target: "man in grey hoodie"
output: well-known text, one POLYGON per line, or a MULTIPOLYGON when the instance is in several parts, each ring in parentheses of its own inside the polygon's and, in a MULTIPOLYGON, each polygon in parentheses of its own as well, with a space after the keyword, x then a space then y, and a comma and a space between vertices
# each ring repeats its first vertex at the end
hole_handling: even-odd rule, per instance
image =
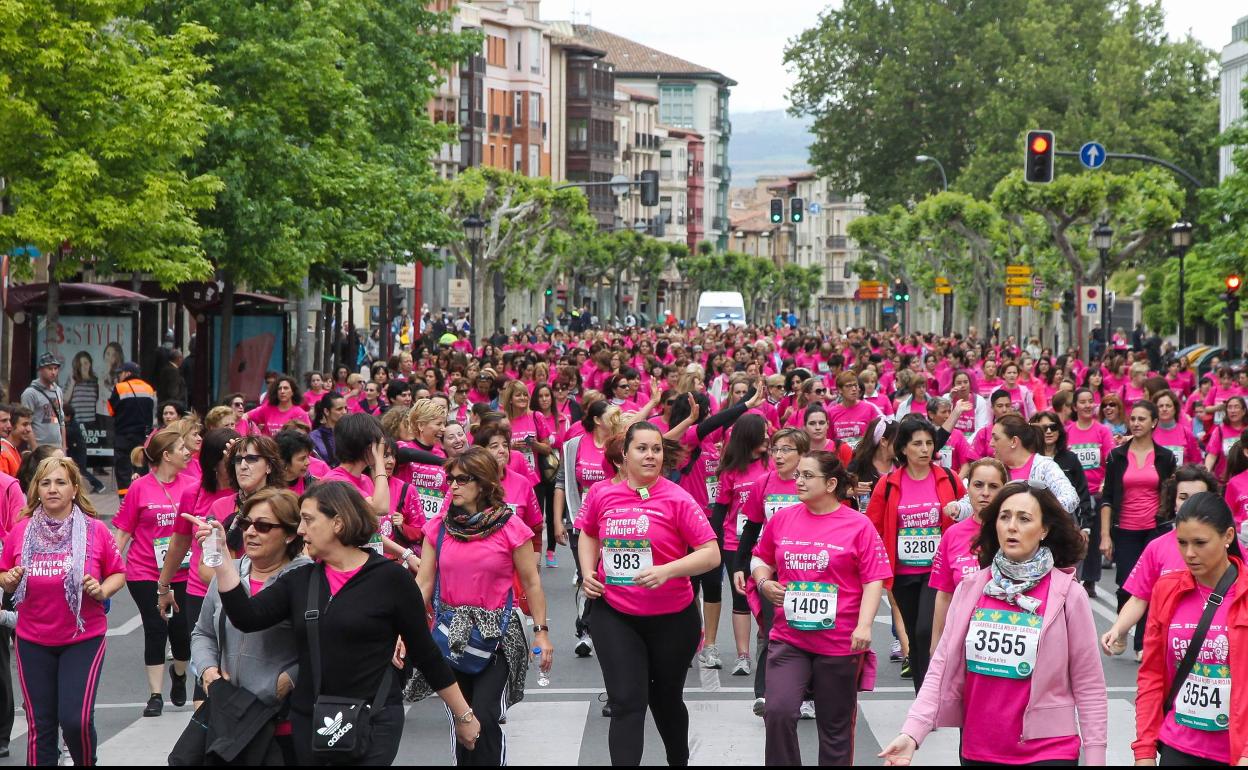
POLYGON ((53 353, 44 353, 39 357, 37 377, 22 394, 21 403, 33 412, 32 423, 36 445, 56 445, 63 450, 67 447, 65 431, 64 394, 57 381, 61 366, 60 360, 53 353))

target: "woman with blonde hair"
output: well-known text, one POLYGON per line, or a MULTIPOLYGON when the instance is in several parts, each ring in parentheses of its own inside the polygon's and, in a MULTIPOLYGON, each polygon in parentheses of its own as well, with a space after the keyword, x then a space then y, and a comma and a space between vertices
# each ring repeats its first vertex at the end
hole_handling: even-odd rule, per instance
POLYGON ((204 419, 204 430, 212 430, 222 428, 233 429, 237 422, 237 416, 234 410, 228 406, 215 406, 208 411, 204 419))
POLYGON ((85 493, 78 467, 68 459, 51 456, 40 463, 30 487, 29 501, 20 518, 6 536, 0 563, 0 588, 13 595, 19 611, 16 628, 16 658, 28 727, 27 765, 55 765, 58 761, 58 736, 63 734, 74 765, 93 765, 97 761, 94 704, 103 663, 107 622, 103 604, 125 584, 125 568, 115 541, 85 493))
POLYGON ((537 455, 546 456, 552 454, 556 427, 553 422, 532 410, 529 389, 521 380, 511 380, 504 386, 499 395, 500 410, 507 416, 512 436, 511 448, 521 453, 533 479, 540 479, 537 455))

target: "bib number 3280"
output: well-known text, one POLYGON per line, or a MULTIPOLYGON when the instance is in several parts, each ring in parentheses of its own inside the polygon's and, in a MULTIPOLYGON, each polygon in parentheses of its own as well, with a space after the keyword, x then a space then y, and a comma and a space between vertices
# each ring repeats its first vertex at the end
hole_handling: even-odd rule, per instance
POLYGON ((603 562, 607 585, 634 585, 640 572, 653 566, 653 556, 650 541, 646 539, 605 539, 603 543, 603 562))
POLYGON ((925 567, 931 566, 935 554, 941 538, 941 527, 911 527, 898 529, 898 559, 901 564, 906 566, 925 567))

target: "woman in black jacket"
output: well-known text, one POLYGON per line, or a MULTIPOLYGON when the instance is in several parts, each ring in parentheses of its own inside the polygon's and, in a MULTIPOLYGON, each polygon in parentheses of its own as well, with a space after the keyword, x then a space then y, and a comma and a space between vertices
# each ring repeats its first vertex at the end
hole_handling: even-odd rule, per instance
MULTIPOLYGON (((1115 448, 1107 459, 1100 514, 1102 554, 1114 561, 1116 571, 1118 607, 1120 611, 1130 597, 1123 586, 1147 544, 1160 533, 1156 517, 1160 507, 1161 488, 1176 472, 1176 459, 1168 449, 1154 442, 1153 435, 1159 416, 1157 408, 1152 402, 1140 400, 1132 406, 1127 423, 1130 439, 1115 448)), ((1134 641, 1137 661, 1141 660, 1145 625, 1148 619, 1144 616, 1137 627, 1134 641)))
POLYGON ((1076 522, 1080 528, 1091 528, 1093 521, 1094 509, 1085 474, 1078 456, 1068 448, 1066 432, 1059 416, 1053 411, 1043 411, 1034 415, 1030 421, 1041 433, 1043 441, 1042 454, 1052 458, 1071 483, 1079 500, 1076 522))
MULTIPOLYGON (((290 716, 295 750, 301 765, 327 763, 313 753, 313 707, 319 695, 373 700, 395 652, 396 639, 401 641, 407 665, 417 667, 453 714, 457 740, 471 750, 482 730, 428 630, 421 592, 404 568, 364 547, 377 528, 376 515, 357 490, 347 483, 330 481, 316 485, 301 497, 299 534, 305 539, 309 556, 321 563, 288 571, 253 597, 242 588, 234 561, 226 558, 216 569, 217 586, 230 623, 245 633, 264 630, 289 619, 298 644, 300 674, 292 695, 290 716), (320 693, 314 689, 315 671, 309 645, 308 606, 311 581, 318 583, 320 693)), ((372 709, 372 744, 366 755, 356 760, 359 765, 391 765, 397 753, 405 721, 401 690, 405 677, 395 671, 389 691, 372 709)), ((218 521, 199 522, 198 537, 225 536, 218 521)))

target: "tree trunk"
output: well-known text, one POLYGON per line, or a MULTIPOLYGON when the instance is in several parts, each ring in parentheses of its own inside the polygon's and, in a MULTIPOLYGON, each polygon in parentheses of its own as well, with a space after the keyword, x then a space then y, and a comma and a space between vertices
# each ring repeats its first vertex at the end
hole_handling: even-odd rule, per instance
POLYGON ((49 251, 47 293, 47 304, 45 316, 45 323, 43 349, 47 353, 57 338, 56 328, 59 324, 59 305, 60 283, 56 276, 56 270, 59 263, 63 245, 49 251))
POLYGON ((495 270, 493 276, 493 291, 494 295, 493 312, 493 328, 503 328, 505 334, 508 327, 504 318, 505 312, 506 291, 503 274, 501 270, 495 270))
POLYGON ((221 331, 218 341, 219 359, 217 393, 210 394, 209 401, 216 402, 221 395, 228 391, 229 383, 229 363, 232 357, 232 329, 234 314, 235 283, 233 279, 227 275, 224 279, 224 284, 221 296, 221 331))

